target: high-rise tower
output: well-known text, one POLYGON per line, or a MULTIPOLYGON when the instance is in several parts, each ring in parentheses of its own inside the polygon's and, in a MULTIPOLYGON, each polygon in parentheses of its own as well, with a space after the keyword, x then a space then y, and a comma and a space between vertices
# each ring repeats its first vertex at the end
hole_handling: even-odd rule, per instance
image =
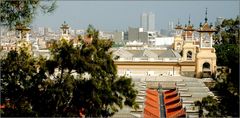
POLYGON ((141 26, 144 30, 144 31, 148 30, 148 22, 147 24, 148 20, 148 14, 147 13, 143 13, 141 16, 140 24, 141 22, 140 26, 141 24, 141 26))
POLYGON ((148 15, 148 31, 154 31, 155 29, 155 13, 154 15, 151 11, 148 15))
POLYGON ((142 24, 140 24, 144 31, 155 31, 155 14, 151 12, 149 13, 144 13, 142 14, 140 22, 142 24))

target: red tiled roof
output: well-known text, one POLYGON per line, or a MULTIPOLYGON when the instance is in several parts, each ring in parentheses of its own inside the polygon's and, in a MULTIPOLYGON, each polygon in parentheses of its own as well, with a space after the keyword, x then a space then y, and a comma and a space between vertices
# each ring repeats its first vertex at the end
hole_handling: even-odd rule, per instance
POLYGON ((168 118, 173 118, 182 117, 186 115, 186 111, 185 113, 184 109, 181 109, 175 112, 167 113, 166 116, 168 118))
POLYGON ((171 109, 176 108, 180 106, 182 107, 182 103, 179 101, 178 103, 174 104, 166 105, 166 109, 171 109))
POLYGON ((176 91, 176 89, 170 89, 172 90, 168 90, 164 92, 164 94, 168 94, 174 92, 172 91, 176 91))
POLYGON ((146 98, 149 99, 154 100, 152 101, 158 102, 159 101, 158 96, 155 96, 150 94, 146 94, 146 98))
POLYGON ((159 118, 160 116, 159 98, 158 91, 156 90, 147 89, 146 92, 146 98, 144 110, 144 118, 159 118))
POLYGON ((172 89, 174 90, 169 90, 164 92, 163 95, 164 93, 164 101, 166 112, 166 117, 169 118, 185 117, 186 114, 184 109, 182 107, 182 103, 180 102, 180 98, 178 94, 176 89, 172 89))
POLYGON ((156 104, 156 101, 153 101, 148 99, 145 101, 145 105, 148 106, 155 107, 153 108, 159 109, 159 104, 156 104))
POLYGON ((170 93, 164 93, 164 97, 166 98, 170 98, 176 96, 178 95, 176 94, 178 94, 176 90, 175 90, 170 93))
MULTIPOLYGON (((163 92, 164 96, 164 102, 166 111, 166 117, 168 118, 185 117, 186 115, 185 111, 182 107, 182 102, 181 104, 180 98, 178 94, 176 89, 171 89, 173 90, 170 90, 163 92)), ((159 95, 157 90, 146 89, 146 98, 144 110, 144 118, 159 118, 160 116, 160 110, 159 95)))
POLYGON ((165 105, 170 104, 173 102, 180 101, 180 97, 178 96, 175 97, 167 99, 164 98, 164 101, 165 105))
POLYGON ((158 91, 156 90, 147 89, 146 92, 147 93, 154 95, 158 96, 156 95, 158 95, 158 91))
POLYGON ((159 118, 160 117, 160 113, 159 109, 154 108, 150 106, 145 106, 144 110, 144 118, 145 118, 145 116, 148 117, 146 116, 151 116, 151 118, 156 118, 154 117, 159 118))

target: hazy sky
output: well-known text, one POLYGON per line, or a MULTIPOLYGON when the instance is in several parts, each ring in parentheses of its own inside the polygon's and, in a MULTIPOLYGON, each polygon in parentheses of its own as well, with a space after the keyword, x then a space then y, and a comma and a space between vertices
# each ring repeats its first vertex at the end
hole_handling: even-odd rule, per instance
POLYGON ((135 27, 140 27, 140 17, 143 12, 153 12, 155 15, 155 26, 157 30, 164 29, 168 27, 168 22, 170 21, 176 24, 178 19, 180 19, 180 23, 183 25, 187 24, 189 15, 191 16, 191 20, 195 27, 198 27, 200 22, 204 22, 205 13, 205 9, 208 8, 208 21, 214 23, 217 17, 232 18, 236 18, 237 15, 239 15, 239 8, 240 2, 239 0, 231 1, 220 1, 214 0, 210 1, 206 0, 198 1, 189 1, 191 0, 180 1, 176 0, 168 1, 161 0, 157 1, 156 0, 150 1, 112 1, 69 1, 57 1, 57 9, 51 14, 44 14, 38 13, 32 25, 39 27, 50 27, 55 30, 59 28, 61 24, 65 21, 70 25, 72 29, 85 29, 89 24, 93 24, 97 29, 106 31, 121 30, 127 30, 128 26, 135 27))

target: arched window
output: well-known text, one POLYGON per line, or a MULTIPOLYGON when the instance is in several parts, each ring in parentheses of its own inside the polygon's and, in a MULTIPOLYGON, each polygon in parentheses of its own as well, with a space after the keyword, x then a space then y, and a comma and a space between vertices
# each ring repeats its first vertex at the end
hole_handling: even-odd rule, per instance
POLYGON ((181 45, 181 43, 177 43, 177 47, 180 47, 181 45))
POLYGON ((193 52, 189 51, 187 53, 187 60, 192 60, 192 53, 193 52))
POLYGON ((178 42, 176 47, 178 47, 175 49, 180 50, 181 46, 181 43, 178 42))
POLYGON ((206 61, 203 65, 202 69, 204 70, 202 71, 210 71, 210 64, 207 62, 206 61))

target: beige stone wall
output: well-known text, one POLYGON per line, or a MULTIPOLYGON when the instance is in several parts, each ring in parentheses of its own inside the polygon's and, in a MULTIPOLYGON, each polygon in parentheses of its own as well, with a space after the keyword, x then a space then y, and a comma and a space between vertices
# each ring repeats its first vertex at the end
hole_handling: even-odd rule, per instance
POLYGON ((181 71, 190 71, 195 72, 195 66, 181 66, 181 71))
POLYGON ((147 65, 117 65, 118 72, 120 75, 124 75, 127 71, 130 71, 131 73, 131 75, 138 75, 145 76, 149 74, 153 74, 153 76, 168 75, 173 75, 173 74, 175 75, 180 73, 180 67, 178 66, 170 65, 166 66, 160 65, 151 66, 147 65))
POLYGON ((196 65, 196 77, 200 78, 202 75, 203 68, 203 64, 206 62, 210 64, 210 68, 211 74, 214 74, 216 71, 216 58, 215 49, 213 48, 201 48, 200 50, 199 48, 199 53, 197 54, 196 65))
POLYGON ((180 74, 186 76, 194 76, 200 78, 202 77, 203 68, 203 64, 206 62, 210 64, 210 70, 206 71, 211 73, 209 74, 214 74, 216 71, 216 58, 215 49, 213 48, 198 48, 193 46, 195 45, 191 45, 190 48, 185 48, 183 53, 187 54, 187 51, 191 50, 193 53, 193 59, 192 61, 188 61, 176 62, 146 62, 122 61, 118 61, 114 63, 117 65, 118 73, 119 75, 123 75, 127 73, 133 76, 146 76, 150 74, 151 76, 172 75, 178 75, 180 74))
POLYGON ((19 50, 22 49, 29 53, 30 55, 32 52, 32 44, 30 42, 23 40, 21 40, 17 42, 17 51, 21 51, 19 50))
POLYGON ((193 41, 189 41, 185 43, 183 47, 183 55, 182 60, 185 61, 195 61, 196 49, 196 44, 195 46, 193 41), (192 59, 191 60, 187 59, 187 55, 188 51, 191 51, 192 53, 192 59))
POLYGON ((183 38, 182 40, 181 36, 177 36, 175 37, 174 38, 174 47, 173 45, 174 50, 176 50, 181 51, 183 47, 183 38), (180 46, 177 45, 180 44, 180 46))

